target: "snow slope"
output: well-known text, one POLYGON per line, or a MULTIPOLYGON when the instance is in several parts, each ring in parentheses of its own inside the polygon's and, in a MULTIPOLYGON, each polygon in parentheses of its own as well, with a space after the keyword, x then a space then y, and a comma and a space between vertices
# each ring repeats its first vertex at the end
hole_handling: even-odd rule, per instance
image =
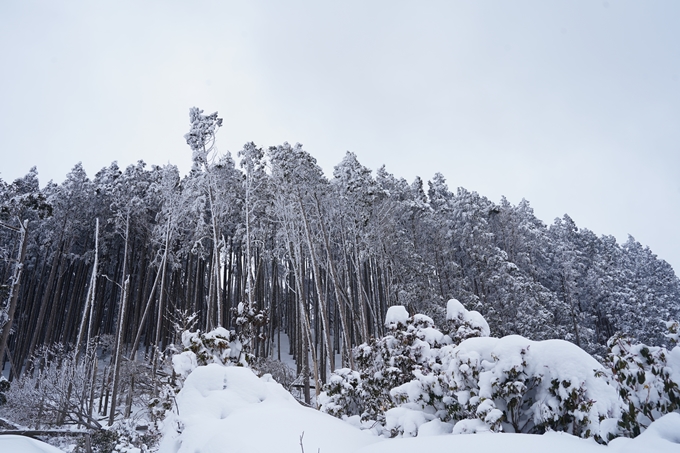
POLYGON ((61 450, 46 443, 27 437, 16 435, 0 435, 0 453, 63 453, 61 450))
POLYGON ((160 453, 174 453, 261 452, 300 453, 300 436, 304 433, 303 441, 307 452, 315 452, 319 449, 325 453, 346 453, 379 441, 377 437, 359 430, 340 420, 301 405, 280 385, 267 376, 258 379, 249 369, 238 367, 224 367, 214 364, 197 368, 190 374, 176 399, 180 415, 171 415, 165 422, 165 435, 160 448, 160 453))
POLYGON ((513 453, 539 452, 564 453, 577 451, 581 453, 680 453, 680 414, 674 413, 661 418, 636 439, 618 439, 605 446, 564 433, 552 432, 541 436, 521 434, 449 434, 388 439, 370 434, 338 419, 298 404, 291 395, 267 375, 259 379, 247 368, 211 365, 196 368, 190 375, 176 399, 179 416, 175 411, 165 421, 165 434, 160 447, 160 453, 217 453, 260 452, 301 453, 300 438, 304 432, 302 440, 305 452, 338 453, 409 453, 419 451, 475 451, 513 453))

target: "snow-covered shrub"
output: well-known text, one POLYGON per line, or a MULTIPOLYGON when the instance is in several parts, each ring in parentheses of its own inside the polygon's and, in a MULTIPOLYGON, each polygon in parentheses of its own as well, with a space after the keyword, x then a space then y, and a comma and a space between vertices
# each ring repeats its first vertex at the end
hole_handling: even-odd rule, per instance
POLYGON ((388 335, 379 339, 374 339, 357 347, 354 352, 359 373, 344 369, 335 371, 320 398, 321 410, 340 417, 344 416, 361 415, 362 420, 373 420, 384 423, 386 411, 396 406, 399 402, 393 398, 390 391, 412 380, 416 371, 427 372, 436 362, 436 352, 440 345, 450 343, 450 339, 434 328, 432 319, 424 315, 417 314, 411 317, 403 306, 393 306, 387 310, 385 325, 388 335))
POLYGON ((256 347, 257 342, 266 340, 265 333, 259 333, 261 329, 269 323, 269 312, 267 308, 259 308, 256 303, 249 307, 241 301, 232 311, 236 325, 238 326, 237 334, 240 341, 240 352, 243 363, 251 363, 255 358, 253 352, 256 347))
POLYGON ((403 317, 406 312, 405 307, 396 306, 389 309, 386 318, 386 327, 388 334, 382 338, 360 346, 356 352, 356 361, 359 366, 362 379, 361 395, 364 400, 364 411, 361 419, 383 421, 385 412, 395 406, 397 402, 392 397, 390 390, 414 379, 414 371, 423 369, 428 370, 435 359, 432 352, 444 342, 448 341, 441 332, 435 329, 433 321, 428 316, 417 314, 411 317, 403 317))
POLYGON ((419 430, 421 426, 435 418, 433 414, 403 406, 395 407, 387 411, 385 415, 385 423, 384 425, 385 431, 390 437, 394 437, 400 435, 404 437, 415 437, 419 434, 419 430))
POLYGON ((268 374, 278 383, 282 385, 286 390, 290 391, 296 377, 296 370, 292 368, 282 361, 269 357, 259 357, 250 362, 251 368, 255 371, 258 376, 262 376, 268 374))
MULTIPOLYGON (((624 435, 634 437, 638 435, 652 422, 668 412, 680 411, 680 369, 674 370, 669 361, 671 355, 680 355, 680 346, 670 352, 664 347, 649 347, 643 344, 633 344, 633 339, 617 334, 608 341, 609 352, 606 361, 618 385, 619 394, 623 402, 623 411, 619 423, 624 435)), ((677 324, 669 323, 670 335, 674 335, 672 328, 677 329, 677 324)))
POLYGON ((3 376, 0 376, 0 406, 1 406, 6 403, 7 400, 5 395, 10 388, 10 384, 8 380, 3 376))
MULTIPOLYGON (((578 346, 563 340, 532 341, 517 335, 490 339, 488 325, 482 316, 468 311, 456 300, 451 300, 447 306, 448 331, 451 336, 443 334, 435 328, 430 318, 420 315, 409 316, 404 307, 393 307, 388 311, 386 320, 387 336, 354 349, 359 371, 344 369, 335 372, 320 399, 322 410, 338 417, 361 415, 361 419, 377 421, 386 435, 416 436, 422 425, 434 423, 452 428, 453 433, 500 431, 524 433, 543 433, 547 431, 563 431, 583 438, 592 437, 599 441, 607 441, 619 434, 617 423, 621 416, 621 401, 611 372, 578 346)), ((680 347, 675 359, 680 365, 680 347)))
POLYGON ((680 322, 676 321, 669 321, 665 323, 667 328, 668 332, 664 337, 668 338, 671 346, 675 346, 680 344, 680 322))
MULTIPOLYGON (((91 448, 94 453, 110 453, 115 451, 121 437, 120 433, 114 430, 99 430, 93 432, 90 437, 91 448)), ((83 440, 77 444, 85 451, 87 451, 83 440)))
POLYGON ((441 364, 437 364, 428 370, 422 369, 413 371, 414 379, 402 385, 391 390, 392 398, 399 406, 428 413, 439 420, 447 422, 455 418, 460 410, 460 405, 452 393, 447 379, 441 371, 441 364))
POLYGON ((501 338, 474 338, 466 340, 456 347, 445 348, 442 352, 443 360, 448 363, 447 374, 451 391, 456 395, 459 406, 457 415, 467 418, 477 418, 486 423, 490 430, 530 433, 541 433, 547 430, 564 431, 582 437, 600 436, 600 421, 618 416, 618 402, 615 388, 608 383, 606 371, 596 360, 575 345, 561 340, 533 341, 514 335, 501 338))
POLYGON ((466 339, 476 337, 488 337, 490 334, 490 329, 488 323, 480 313, 476 311, 468 311, 457 299, 450 299, 447 304, 446 325, 444 332, 448 334, 455 345, 466 339))
POLYGON ((209 332, 203 333, 199 330, 194 332, 184 331, 181 337, 183 351, 173 356, 172 360, 174 372, 183 380, 198 366, 204 366, 210 363, 216 363, 221 365, 238 364, 243 366, 247 365, 243 355, 241 342, 235 334, 222 327, 219 327, 209 332))
POLYGON ((319 397, 319 403, 321 411, 339 418, 346 416, 362 415, 364 408, 364 400, 362 396, 361 376, 359 372, 346 368, 336 369, 331 376, 328 383, 324 386, 324 390, 319 397))

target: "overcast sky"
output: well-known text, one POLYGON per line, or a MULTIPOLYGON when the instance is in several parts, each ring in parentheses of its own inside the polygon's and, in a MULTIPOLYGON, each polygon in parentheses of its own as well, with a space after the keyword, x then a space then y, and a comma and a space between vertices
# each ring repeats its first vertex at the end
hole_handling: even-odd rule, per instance
POLYGON ((10 182, 37 165, 42 185, 51 179, 60 182, 79 160, 90 176, 116 159, 122 168, 141 159, 150 164, 174 163, 187 172, 192 155, 182 136, 189 130, 188 111, 194 104, 207 112, 218 111, 225 121, 217 142, 220 151, 236 153, 247 140, 263 146, 300 142, 315 156, 328 175, 349 149, 370 169, 386 164, 388 171, 411 181, 417 175, 428 181, 437 171, 444 174, 452 191, 461 186, 498 201, 503 194, 514 204, 526 197, 544 223, 568 213, 579 226, 626 241, 628 233, 680 270, 680 1, 346 1, 125 1, 1 0, 0 11, 0 178, 10 182))

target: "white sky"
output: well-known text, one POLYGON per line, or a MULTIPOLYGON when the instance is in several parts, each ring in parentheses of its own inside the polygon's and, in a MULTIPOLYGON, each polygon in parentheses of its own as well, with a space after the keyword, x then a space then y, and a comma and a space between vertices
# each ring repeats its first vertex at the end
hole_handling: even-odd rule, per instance
POLYGON ((680 1, 444 1, 240 2, 195 0, 113 1, 2 0, 0 10, 0 177, 11 182, 37 164, 42 183, 61 180, 79 160, 91 176, 115 159, 123 167, 141 159, 150 164, 172 163, 188 171, 191 153, 182 136, 188 131, 188 110, 193 104, 209 112, 217 110, 226 122, 217 139, 220 150, 235 153, 248 140, 262 146, 302 142, 329 175, 348 149, 373 170, 385 163, 389 171, 410 181, 418 174, 426 181, 441 171, 454 191, 459 185, 498 201, 503 194, 514 204, 526 197, 546 224, 567 212, 580 226, 625 240, 629 233, 680 270, 680 1))

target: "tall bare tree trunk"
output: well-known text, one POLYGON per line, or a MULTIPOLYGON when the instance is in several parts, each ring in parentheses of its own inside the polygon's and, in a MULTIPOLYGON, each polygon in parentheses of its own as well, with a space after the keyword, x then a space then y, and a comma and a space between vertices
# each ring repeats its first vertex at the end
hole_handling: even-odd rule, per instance
MULTIPOLYGON (((331 350, 330 331, 328 321, 328 313, 325 294, 321 281, 320 269, 312 241, 309 221, 303 206, 300 193, 298 188, 298 202, 304 221, 303 223, 313 268, 315 286, 320 307, 319 311, 322 323, 324 345, 329 361, 331 372, 335 369, 335 358, 332 348, 331 350)), ((325 367, 325 360, 322 366, 325 367)))
POLYGON ((98 237, 99 223, 99 218, 96 219, 95 238, 95 254, 92 273, 81 320, 80 326, 78 332, 76 344, 75 362, 78 362, 80 347, 85 329, 85 324, 89 316, 90 319, 88 325, 86 343, 86 358, 89 351, 90 344, 89 346, 92 323, 91 316, 93 311, 89 308, 93 305, 96 289, 96 285, 98 269, 98 247, 99 241, 98 237))
POLYGON ((127 294, 129 286, 129 276, 126 275, 127 270, 126 266, 128 253, 130 214, 128 210, 126 221, 125 245, 123 261, 123 269, 122 278, 123 280, 119 315, 116 341, 115 344, 113 361, 114 363, 112 389, 111 406, 109 414, 109 426, 113 425, 115 418, 116 406, 120 375, 120 366, 122 346, 124 338, 124 325, 127 300, 127 294))
POLYGON ((14 230, 20 231, 20 237, 19 250, 12 280, 12 284, 9 295, 9 306, 6 314, 7 318, 5 323, 2 327, 2 336, 0 339, 0 373, 4 365, 4 358, 8 340, 14 319, 19 294, 22 272, 23 274, 23 261, 25 257, 27 247, 28 219, 23 222, 19 221, 20 227, 14 230))
POLYGON ((113 425, 115 419, 116 405, 119 387, 120 385, 120 370, 122 354, 122 347, 124 328, 123 329, 126 306, 126 302, 129 285, 129 275, 124 282, 122 294, 121 308, 119 318, 118 332, 115 349, 112 391, 111 402, 111 406, 109 414, 109 426, 113 425))
MULTIPOLYGON (((215 265, 211 266, 212 275, 210 281, 214 281, 217 286, 216 296, 217 310, 217 326, 221 326, 222 295, 219 287, 221 264, 219 235, 217 221, 217 215, 215 211, 214 192, 212 186, 212 180, 209 174, 209 198, 211 213, 213 240, 213 252, 215 265)), ((206 167, 206 171, 208 171, 207 166, 206 167)), ((212 292, 212 285, 210 289, 212 292)), ((217 327, 213 325, 212 327, 217 327)))
MULTIPOLYGON (((158 282, 162 275, 161 284, 161 289, 159 292, 159 307, 156 326, 158 330, 162 320, 162 290, 164 281, 167 257, 168 252, 170 224, 168 223, 166 231, 165 248, 161 264, 158 270, 144 311, 132 346, 130 357, 131 361, 135 360, 142 332, 144 329, 144 324, 148 315, 158 282)), ((158 345, 159 337, 158 332, 155 337, 155 344, 158 345)))
MULTIPOLYGON (((322 234, 324 241, 328 263, 328 267, 330 272, 340 319, 343 332, 343 341, 345 349, 348 353, 348 361, 351 369, 355 369, 353 357, 351 353, 351 346, 349 341, 347 317, 345 309, 347 305, 347 301, 339 280, 331 252, 329 236, 324 223, 320 221, 322 234)), ((315 193, 315 203, 317 214, 321 218, 320 202, 315 193)), ((333 356, 333 366, 331 371, 334 371, 334 353, 333 356)))

